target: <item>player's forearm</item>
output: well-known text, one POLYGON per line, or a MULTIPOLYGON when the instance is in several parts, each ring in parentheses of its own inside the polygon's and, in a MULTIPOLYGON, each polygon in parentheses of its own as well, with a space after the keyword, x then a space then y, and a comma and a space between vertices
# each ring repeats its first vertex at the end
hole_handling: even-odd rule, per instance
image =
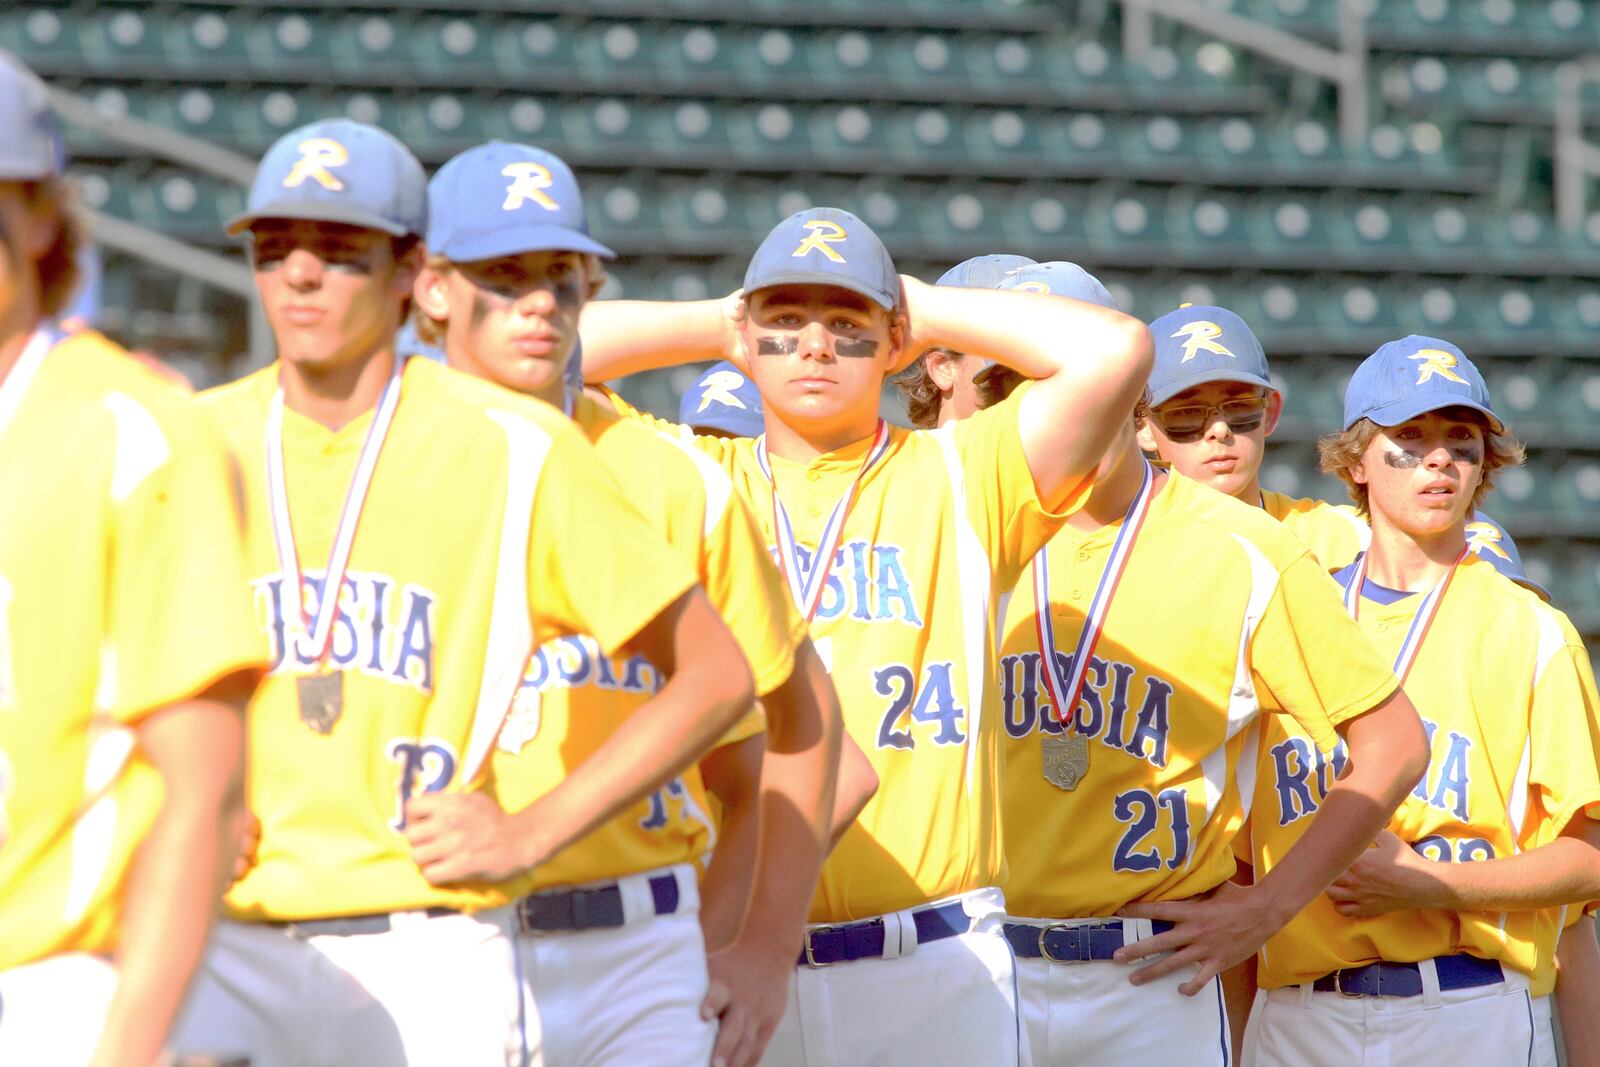
POLYGON ((723 801, 723 818, 714 850, 701 886, 700 920, 707 951, 711 952, 726 947, 738 938, 743 928, 749 903, 756 865, 760 829, 759 798, 759 792, 749 802, 731 805, 723 801))
POLYGON ((694 662, 674 673, 658 693, 642 705, 586 759, 545 796, 510 817, 510 830, 521 844, 522 867, 530 869, 595 830, 690 766, 730 729, 754 698, 748 669, 739 658, 738 669, 721 669, 717 664, 694 662))
POLYGON ((830 676, 808 641, 797 650, 795 670, 789 680, 764 698, 768 718, 767 747, 761 770, 760 843, 744 939, 764 945, 775 954, 796 952, 819 872, 830 842, 843 730, 842 717, 830 676))
POLYGON ((1600 1067, 1600 1013, 1595 1010, 1600 1003, 1600 948, 1596 942, 1595 924, 1592 917, 1585 916, 1562 933, 1557 952, 1559 972, 1555 992, 1556 1008, 1560 1023, 1567 1067, 1600 1067))
POLYGON ((624 377, 638 372, 692 362, 728 359, 726 316, 721 300, 674 302, 606 300, 586 304, 580 318, 584 379, 593 383, 624 377))
POLYGON ((1345 729, 1350 756, 1345 775, 1336 781, 1305 832, 1280 863, 1257 881, 1257 888, 1265 893, 1285 922, 1325 889, 1370 845, 1428 766, 1427 739, 1410 701, 1399 690, 1380 706, 1351 722, 1345 729))
POLYGON ((876 772, 858 745, 846 734, 841 739, 841 755, 829 844, 830 851, 859 816, 878 789, 879 782, 876 772))
POLYGON ((156 1061, 201 956, 237 851, 236 825, 243 809, 242 734, 237 706, 195 701, 158 712, 169 738, 187 727, 179 719, 208 718, 207 736, 196 735, 185 753, 192 767, 177 769, 169 758, 164 769, 165 786, 162 807, 135 856, 124 898, 121 931, 117 960, 118 982, 93 1063, 96 1067, 146 1065, 156 1061))
POLYGON ((1600 898, 1600 853, 1580 838, 1561 837, 1537 848, 1510 856, 1489 860, 1438 864, 1429 871, 1437 876, 1437 889, 1418 902, 1417 907, 1461 911, 1514 911, 1577 904, 1600 898))

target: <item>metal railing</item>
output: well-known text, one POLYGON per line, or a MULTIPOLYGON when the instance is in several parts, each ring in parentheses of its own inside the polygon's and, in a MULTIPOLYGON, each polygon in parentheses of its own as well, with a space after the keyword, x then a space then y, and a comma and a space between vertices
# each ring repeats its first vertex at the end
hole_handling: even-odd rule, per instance
POLYGON ((1153 18, 1157 16, 1195 29, 1244 49, 1336 84, 1338 93, 1338 110, 1341 139, 1348 148, 1364 145, 1369 124, 1368 51, 1365 13, 1360 0, 1316 0, 1339 3, 1339 49, 1332 49, 1257 21, 1214 8, 1197 0, 1120 0, 1123 8, 1123 50, 1129 60, 1141 60, 1151 48, 1153 18))
MULTIPOLYGON (((103 246, 243 298, 248 309, 249 362, 260 364, 269 359, 274 346, 260 308, 249 269, 243 262, 187 243, 128 220, 93 211, 84 212, 91 236, 103 246)), ((246 187, 253 179, 257 165, 253 159, 222 147, 130 116, 109 114, 86 97, 53 87, 49 91, 53 108, 63 123, 87 129, 100 137, 246 187)))
POLYGON ((1587 217, 1588 179, 1600 175, 1600 146, 1587 139, 1583 132, 1583 91, 1590 82, 1600 82, 1600 55, 1592 55, 1561 64, 1555 72, 1556 93, 1554 123, 1554 187, 1556 214, 1559 223, 1568 230, 1581 229, 1587 217))

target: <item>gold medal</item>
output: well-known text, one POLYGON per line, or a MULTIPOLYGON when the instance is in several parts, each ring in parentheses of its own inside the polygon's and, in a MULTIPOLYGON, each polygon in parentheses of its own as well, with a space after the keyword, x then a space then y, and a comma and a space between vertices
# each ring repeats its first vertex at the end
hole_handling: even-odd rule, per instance
POLYGON ((1074 790, 1086 774, 1088 766, 1088 739, 1085 735, 1078 733, 1069 726, 1058 733, 1040 733, 1044 778, 1053 785, 1065 791, 1074 790))
POLYGON ((343 672, 329 672, 296 676, 296 683, 299 713, 301 721, 318 733, 324 735, 329 735, 344 711, 343 672))

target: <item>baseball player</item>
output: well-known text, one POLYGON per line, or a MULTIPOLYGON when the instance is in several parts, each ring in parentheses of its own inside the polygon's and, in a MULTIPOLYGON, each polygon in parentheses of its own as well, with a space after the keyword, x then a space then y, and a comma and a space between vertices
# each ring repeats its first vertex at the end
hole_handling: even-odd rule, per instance
MULTIPOLYGON (((1600 1017, 1592 1008, 1600 999, 1600 951, 1592 915, 1586 912, 1596 906, 1592 903, 1585 909, 1569 908, 1557 950, 1557 979, 1553 995, 1566 1067, 1600 1067, 1600 1017)), ((1466 528, 1467 547, 1511 580, 1535 593, 1547 605, 1551 600, 1548 589, 1528 576, 1516 543, 1508 531, 1484 511, 1475 511, 1466 528)), ((1560 626, 1569 645, 1582 646, 1582 639, 1566 614, 1555 610, 1548 614, 1560 626)))
MULTIPOLYGON (((1227 1064, 1231 1049, 1218 972, 1254 952, 1267 935, 1343 870, 1401 801, 1427 760, 1423 732, 1389 670, 1361 637, 1302 544, 1267 515, 1177 474, 1154 469, 1139 452, 1131 418, 1102 462, 1090 497, 1031 563, 1007 607, 1001 632, 1002 805, 1008 866, 1006 935, 1017 957, 1019 991, 1035 1064, 1227 1064), (1253 720, 1264 711, 1290 717, 1328 749, 1343 734, 1356 752, 1351 774, 1339 783, 1341 813, 1319 824, 1317 844, 1297 850, 1287 878, 1241 890, 1227 881, 1235 866, 1230 845, 1244 815, 1239 782, 1255 764, 1253 720), (1224 944, 1184 947, 1190 927, 1222 915, 1243 915, 1224 944), (1154 950, 1179 950, 1147 975, 1116 964, 1126 945, 1154 950)), ((1021 267, 1000 284, 1111 304, 1105 288, 1073 263, 1021 267)))
MULTIPOLYGON (((602 282, 598 261, 613 253, 590 237, 577 181, 562 159, 534 147, 497 142, 466 151, 445 164, 430 184, 430 256, 414 290, 424 331, 440 337, 452 366, 565 407, 638 509, 697 574, 745 652, 764 706, 772 748, 763 777, 763 718, 755 712, 713 754, 563 852, 503 887, 519 904, 519 963, 544 1032, 534 1059, 549 1064, 705 1064, 717 1026, 699 1011, 708 993, 706 944, 729 949, 741 1013, 754 992, 758 1031, 776 1026, 793 954, 828 836, 840 727, 834 690, 751 518, 725 473, 696 451, 567 389, 564 378, 581 307, 602 282), (573 910, 569 901, 650 899, 654 887, 672 886, 670 907, 573 910), (705 883, 706 938, 696 924, 696 865, 717 845, 705 883), (756 882, 749 940, 738 942, 757 858, 758 835, 770 861, 756 882), (759 836, 757 782, 765 777, 770 821, 759 836), (720 820, 712 822, 706 784, 722 799, 720 820)), ((539 799, 606 742, 652 693, 655 666, 641 659, 603 661, 593 639, 565 637, 536 651, 491 763, 495 804, 480 794, 446 798, 482 821, 491 848, 499 822, 539 799)), ((472 857, 458 854, 450 862, 471 865, 472 857)))
MULTIPOLYGON (((919 428, 931 428, 956 418, 963 418, 996 402, 1006 394, 983 385, 990 378, 1003 374, 1011 388, 1021 379, 992 360, 936 347, 925 353, 893 380, 906 402, 908 415, 913 425, 919 428)), ((1035 260, 1019 255, 993 253, 968 259, 946 271, 935 285, 994 290, 1014 270, 1034 264, 1035 260)))
POLYGON ((995 802, 998 697, 992 686, 995 605, 1028 558, 1081 501, 1105 444, 1129 412, 1149 366, 1143 326, 1109 309, 1031 294, 932 288, 896 274, 889 254, 864 222, 837 208, 813 208, 785 219, 768 234, 748 266, 743 292, 726 300, 683 304, 591 303, 583 317, 586 377, 595 380, 681 362, 730 357, 760 388, 766 433, 756 441, 696 437, 694 442, 728 471, 762 527, 838 688, 847 731, 873 764, 881 787, 825 863, 784 1019, 767 1053, 765 1063, 1013 1063, 1020 1053, 1011 954, 1002 936, 1001 857, 995 802), (903 432, 878 419, 878 404, 885 378, 934 346, 996 358, 1035 379, 1007 403, 940 433, 903 432))
MULTIPOLYGON (((1449 341, 1414 335, 1383 345, 1358 368, 1346 392, 1344 428, 1320 443, 1323 470, 1340 476, 1374 531, 1369 551, 1336 573, 1349 612, 1393 665, 1423 718, 1432 751, 1428 768, 1376 844, 1265 946, 1258 960, 1260 987, 1245 1039, 1245 1063, 1367 1063, 1423 1048, 1437 1062, 1554 1064, 1549 998, 1564 907, 1600 897, 1600 713, 1587 656, 1552 610, 1468 547, 1470 517, 1499 468, 1521 460, 1521 449, 1494 413, 1478 370, 1449 341)), ((1300 837, 1338 767, 1314 759, 1300 735, 1269 733, 1251 829, 1257 872, 1270 872, 1300 837)))
POLYGON ((410 298, 426 225, 426 183, 418 161, 385 131, 343 119, 295 129, 267 151, 234 232, 248 231, 255 282, 280 355, 278 363, 204 397, 243 460, 245 497, 262 517, 246 530, 247 561, 272 668, 250 707, 249 804, 262 824, 254 865, 227 892, 226 909, 178 1034, 182 1050, 249 1055, 254 1064, 521 1064, 521 999, 513 955, 512 915, 491 884, 541 863, 686 768, 750 706, 752 681, 736 644, 685 567, 625 501, 591 447, 558 411, 424 359, 396 360, 392 342, 410 298), (637 652, 661 668, 665 683, 613 739, 508 827, 493 855, 467 846, 462 825, 439 795, 476 790, 533 648, 575 634, 591 634, 606 657, 637 652))
POLYGON ((0 52, 0 490, 9 520, 0 527, 0 1062, 48 1067, 146 1067, 157 1062, 205 942, 233 849, 243 781, 243 706, 264 665, 244 588, 234 471, 220 439, 190 397, 157 378, 96 332, 65 333, 56 320, 76 287, 75 247, 81 235, 62 182, 63 146, 42 83, 13 58, 0 52))
POLYGON ((1282 411, 1282 396, 1272 384, 1263 348, 1246 323, 1230 310, 1213 306, 1187 305, 1154 320, 1150 326, 1156 346, 1155 368, 1150 379, 1150 416, 1137 431, 1140 446, 1187 477, 1261 508, 1285 525, 1310 548, 1318 561, 1330 570, 1346 565, 1366 546, 1370 532, 1352 508, 1313 499, 1296 499, 1261 488, 1259 474, 1267 438, 1276 427, 1282 411))

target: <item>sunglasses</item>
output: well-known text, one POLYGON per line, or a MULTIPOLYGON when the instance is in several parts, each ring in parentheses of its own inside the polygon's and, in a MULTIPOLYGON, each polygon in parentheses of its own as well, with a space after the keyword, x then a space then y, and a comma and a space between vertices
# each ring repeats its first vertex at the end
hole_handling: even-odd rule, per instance
POLYGON ((1160 427, 1169 440, 1175 443, 1190 443, 1201 439, 1213 422, 1212 413, 1220 417, 1234 433, 1245 433, 1254 431, 1264 423, 1268 398, 1262 394, 1229 400, 1217 405, 1189 405, 1167 409, 1158 408, 1151 411, 1151 417, 1160 427))

